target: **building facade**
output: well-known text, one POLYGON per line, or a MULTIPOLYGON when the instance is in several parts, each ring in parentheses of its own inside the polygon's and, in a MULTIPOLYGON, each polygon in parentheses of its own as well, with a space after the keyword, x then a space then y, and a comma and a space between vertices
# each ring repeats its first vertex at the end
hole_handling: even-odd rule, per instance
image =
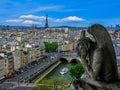
POLYGON ((5 78, 6 71, 5 66, 5 62, 4 57, 0 56, 0 80, 4 78, 5 78))
POLYGON ((13 51, 14 63, 14 70, 17 71, 19 70, 20 66, 20 50, 19 49, 15 49, 17 50, 13 51))
POLYGON ((12 77, 14 73, 14 58, 12 52, 7 52, 5 55, 5 63, 6 73, 7 71, 6 77, 12 77))

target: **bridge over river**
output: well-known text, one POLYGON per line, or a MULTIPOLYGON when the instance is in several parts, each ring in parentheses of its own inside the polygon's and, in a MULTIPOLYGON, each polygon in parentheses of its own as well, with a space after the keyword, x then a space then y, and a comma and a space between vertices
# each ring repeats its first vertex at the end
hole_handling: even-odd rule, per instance
POLYGON ((63 52, 65 53, 61 53, 60 56, 60 61, 63 61, 67 60, 69 62, 74 62, 75 60, 80 61, 80 59, 76 52, 63 52))

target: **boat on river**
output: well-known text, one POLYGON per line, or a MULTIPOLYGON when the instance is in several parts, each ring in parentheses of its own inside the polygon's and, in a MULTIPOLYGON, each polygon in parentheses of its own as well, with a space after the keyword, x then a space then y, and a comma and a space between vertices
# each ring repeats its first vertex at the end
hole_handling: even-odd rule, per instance
POLYGON ((63 68, 60 72, 60 74, 64 75, 64 74, 68 72, 68 68, 64 67, 66 68, 63 68))

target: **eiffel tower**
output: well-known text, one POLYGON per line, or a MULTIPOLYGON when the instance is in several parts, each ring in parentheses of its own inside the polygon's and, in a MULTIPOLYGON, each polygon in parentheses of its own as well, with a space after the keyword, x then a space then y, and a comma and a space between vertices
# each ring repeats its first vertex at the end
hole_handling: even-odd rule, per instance
POLYGON ((46 13, 46 19, 45 28, 46 28, 50 27, 48 25, 48 15, 46 13))

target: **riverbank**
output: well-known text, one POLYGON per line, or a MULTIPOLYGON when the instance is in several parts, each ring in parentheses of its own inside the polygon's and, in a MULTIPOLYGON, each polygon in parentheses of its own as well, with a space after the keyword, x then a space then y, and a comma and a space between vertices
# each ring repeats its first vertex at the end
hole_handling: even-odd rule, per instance
POLYGON ((40 80, 36 81, 36 86, 35 84, 36 88, 35 86, 36 89, 34 90, 59 90, 57 89, 64 90, 70 90, 71 86, 70 88, 71 85, 71 82, 73 78, 71 76, 69 70, 66 74, 62 75, 61 76, 60 71, 64 68, 66 67, 67 68, 70 70, 71 67, 75 65, 76 64, 69 63, 65 63, 63 62, 57 65, 56 66, 56 67, 45 76, 40 80))
POLYGON ((62 62, 59 61, 57 62, 53 65, 50 67, 40 75, 38 80, 36 80, 34 84, 36 85, 46 76, 53 70, 62 62))

